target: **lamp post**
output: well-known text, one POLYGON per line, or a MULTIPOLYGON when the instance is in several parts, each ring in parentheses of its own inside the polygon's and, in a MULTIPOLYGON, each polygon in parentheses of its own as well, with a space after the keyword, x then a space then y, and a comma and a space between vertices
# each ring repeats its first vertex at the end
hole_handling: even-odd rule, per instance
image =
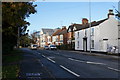
POLYGON ((90 34, 90 46, 89 44, 90 48, 90 54, 91 52, 91 0, 89 0, 89 22, 90 34))

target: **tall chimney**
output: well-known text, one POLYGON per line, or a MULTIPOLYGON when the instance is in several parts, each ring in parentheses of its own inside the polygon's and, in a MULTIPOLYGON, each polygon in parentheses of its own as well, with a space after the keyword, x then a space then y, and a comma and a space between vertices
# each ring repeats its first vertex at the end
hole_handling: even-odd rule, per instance
POLYGON ((108 18, 115 16, 114 15, 113 10, 111 9, 110 9, 108 14, 108 18))
POLYGON ((88 23, 88 19, 87 18, 83 18, 82 20, 82 24, 87 24, 88 23))

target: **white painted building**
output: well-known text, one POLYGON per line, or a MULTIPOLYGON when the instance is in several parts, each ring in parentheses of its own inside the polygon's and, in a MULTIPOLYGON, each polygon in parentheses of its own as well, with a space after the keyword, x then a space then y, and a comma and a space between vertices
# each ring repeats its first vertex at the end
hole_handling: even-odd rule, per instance
POLYGON ((91 23, 91 28, 90 30, 89 25, 89 24, 82 25, 79 27, 83 27, 82 28, 76 31, 75 34, 75 50, 77 50, 90 51, 90 40, 91 42, 91 51, 103 52, 110 52, 117 53, 119 52, 120 54, 120 37, 118 33, 120 33, 120 26, 118 26, 118 21, 119 20, 115 19, 115 17, 112 10, 109 10, 108 18, 106 18, 106 19, 95 22, 95 21, 91 23), (90 32, 91 34, 91 41, 90 38, 90 32), (89 31, 91 30, 91 32, 89 31))
POLYGON ((52 44, 51 39, 52 34, 54 33, 54 29, 47 29, 43 28, 42 30, 41 28, 40 37, 40 44, 41 42, 40 47, 44 47, 45 45, 52 44))

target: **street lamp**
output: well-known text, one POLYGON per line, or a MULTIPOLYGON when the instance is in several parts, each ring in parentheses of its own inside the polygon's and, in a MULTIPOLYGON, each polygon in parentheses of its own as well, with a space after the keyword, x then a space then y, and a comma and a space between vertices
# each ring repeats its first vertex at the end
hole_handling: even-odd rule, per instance
POLYGON ((90 34, 90 46, 89 44, 90 48, 90 54, 91 52, 91 0, 89 0, 89 22, 90 34))

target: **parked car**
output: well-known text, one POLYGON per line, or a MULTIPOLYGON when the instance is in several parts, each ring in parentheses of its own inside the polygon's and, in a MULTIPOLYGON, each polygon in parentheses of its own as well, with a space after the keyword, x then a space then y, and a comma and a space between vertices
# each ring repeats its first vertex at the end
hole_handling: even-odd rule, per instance
POLYGON ((56 45, 50 45, 49 48, 51 50, 57 50, 57 49, 56 45))
POLYGON ((37 49, 38 45, 36 44, 32 44, 31 47, 31 49, 37 49))
POLYGON ((44 49, 47 50, 50 48, 48 46, 44 46, 44 49))

